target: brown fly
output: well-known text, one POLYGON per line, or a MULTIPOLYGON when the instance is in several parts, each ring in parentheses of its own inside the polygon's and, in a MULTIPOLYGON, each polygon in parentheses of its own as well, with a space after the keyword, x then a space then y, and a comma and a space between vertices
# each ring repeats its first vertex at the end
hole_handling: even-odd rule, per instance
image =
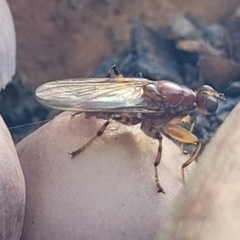
POLYGON ((147 136, 158 140, 159 144, 156 159, 154 163, 155 175, 155 180, 158 192, 165 192, 159 182, 157 167, 161 161, 162 149, 162 133, 168 135, 172 138, 182 143, 192 144, 196 146, 195 150, 188 160, 181 166, 181 176, 184 181, 184 168, 191 164, 197 156, 201 147, 201 142, 192 132, 193 126, 188 130, 180 126, 181 121, 191 121, 188 115, 196 109, 203 113, 212 113, 217 110, 219 101, 225 103, 226 101, 223 94, 216 92, 212 87, 205 85, 194 91, 185 86, 166 80, 152 81, 142 78, 124 78, 119 72, 114 64, 110 69, 106 78, 87 78, 71 79, 49 82, 44 84, 37 88, 36 93, 36 97, 39 102, 52 108, 74 111, 78 113, 85 112, 86 118, 93 116, 107 120, 92 139, 78 149, 70 153, 72 158, 84 151, 96 138, 101 136, 109 124, 114 120, 127 125, 135 125, 141 123, 141 129, 147 136))

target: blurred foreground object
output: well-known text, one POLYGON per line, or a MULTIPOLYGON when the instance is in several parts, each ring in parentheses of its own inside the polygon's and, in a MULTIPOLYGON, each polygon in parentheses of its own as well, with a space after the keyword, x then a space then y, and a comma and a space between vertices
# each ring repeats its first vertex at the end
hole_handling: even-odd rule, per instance
POLYGON ((176 199, 170 214, 162 226, 159 231, 158 240, 173 239, 183 239, 190 240, 194 239, 198 240, 202 239, 207 240, 213 239, 217 240, 236 239, 240 239, 240 234, 239 230, 240 222, 240 177, 240 160, 239 162, 240 150, 239 146, 240 138, 240 125, 239 121, 240 109, 240 104, 238 104, 219 129, 208 145, 203 153, 198 167, 191 177, 183 190, 176 199))
MULTIPOLYGON (((25 209, 25 183, 24 178, 17 154, 10 134, 1 116, 0 117, 0 189, 0 240, 16 240, 20 239, 24 217, 25 209)), ((16 47, 15 44, 15 35, 12 18, 7 4, 5 0, 0 0, 0 90, 5 87, 8 82, 10 82, 15 70, 16 47)), ((11 112, 11 109, 7 110, 11 112)))
MULTIPOLYGON (((163 155, 159 170, 160 181, 164 182, 166 194, 160 194, 156 192, 156 187, 153 181, 153 164, 156 154, 158 143, 145 135, 141 130, 139 125, 130 127, 114 122, 108 127, 102 136, 80 155, 72 159, 68 153, 84 143, 95 134, 104 121, 94 118, 85 119, 83 114, 70 119, 70 112, 64 112, 17 144, 17 148, 26 181, 27 193, 26 213, 22 240, 32 239, 37 240, 57 240, 62 239, 77 240, 81 239, 98 240, 113 239, 117 240, 140 239, 146 240, 151 239, 156 235, 158 227, 163 220, 171 205, 173 199, 179 190, 184 187, 180 173, 181 164, 189 157, 182 154, 179 148, 166 138, 163 139, 163 155)), ((191 168, 197 165, 193 164, 187 170, 187 180, 191 168)))
POLYGON ((0 90, 4 88, 6 84, 10 82, 15 72, 16 64, 16 40, 14 27, 12 17, 8 6, 6 1, 4 0, 0 0, 0 90))
POLYGON ((25 183, 24 178, 19 161, 12 139, 8 130, 1 117, 0 118, 0 177, 0 240, 13 240, 20 239, 24 217, 25 207, 25 183))

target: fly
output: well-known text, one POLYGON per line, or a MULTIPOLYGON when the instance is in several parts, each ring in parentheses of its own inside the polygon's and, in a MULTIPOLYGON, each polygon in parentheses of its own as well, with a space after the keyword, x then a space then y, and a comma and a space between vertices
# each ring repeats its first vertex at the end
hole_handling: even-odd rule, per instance
POLYGON ((109 124, 114 120, 127 125, 132 125, 141 124, 141 130, 148 136, 154 139, 157 139, 159 144, 156 158, 154 163, 155 181, 157 187, 157 191, 165 193, 159 181, 158 172, 158 166, 161 160, 162 150, 162 133, 168 135, 172 138, 182 143, 192 144, 196 146, 195 150, 188 160, 181 166, 181 176, 184 181, 184 168, 191 164, 197 156, 201 147, 201 142, 192 132, 193 124, 189 116, 190 113, 197 109, 202 113, 213 113, 217 110, 219 102, 225 103, 224 94, 216 92, 212 87, 205 85, 194 91, 185 86, 165 80, 152 81, 142 78, 124 78, 114 64, 109 70, 106 78, 84 78, 61 80, 46 83, 37 88, 36 93, 37 100, 44 105, 52 108, 76 112, 72 116, 84 112, 86 118, 93 116, 107 120, 98 131, 94 137, 77 150, 69 153, 72 158, 84 151, 94 140, 102 135, 109 124), (181 121, 188 122, 192 125, 188 131, 180 125, 181 121))

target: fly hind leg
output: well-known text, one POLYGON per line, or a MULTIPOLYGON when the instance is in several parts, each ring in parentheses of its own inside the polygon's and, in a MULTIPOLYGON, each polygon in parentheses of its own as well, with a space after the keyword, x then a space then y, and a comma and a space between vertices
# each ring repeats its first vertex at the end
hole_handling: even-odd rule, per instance
POLYGON ((114 119, 116 118, 112 117, 108 119, 101 127, 97 132, 96 135, 92 138, 86 143, 81 147, 78 149, 72 152, 69 152, 70 156, 71 154, 71 159, 72 159, 77 155, 84 151, 95 139, 99 137, 103 134, 107 127, 111 122, 112 120, 116 120, 114 119))
POLYGON ((123 77, 116 65, 115 63, 114 65, 113 65, 110 67, 106 76, 108 78, 114 77, 117 78, 122 78, 123 77))
POLYGON ((77 115, 82 114, 82 112, 80 111, 76 112, 72 114, 71 115, 71 119, 72 119, 77 115))
POLYGON ((158 140, 159 142, 158 150, 156 159, 154 163, 154 169, 155 173, 154 178, 155 176, 155 182, 157 187, 157 191, 160 192, 165 193, 159 181, 158 170, 158 168, 157 168, 160 163, 162 155, 162 138, 163 138, 160 132, 160 131, 153 127, 149 127, 143 123, 142 122, 141 129, 147 136, 148 136, 158 140))

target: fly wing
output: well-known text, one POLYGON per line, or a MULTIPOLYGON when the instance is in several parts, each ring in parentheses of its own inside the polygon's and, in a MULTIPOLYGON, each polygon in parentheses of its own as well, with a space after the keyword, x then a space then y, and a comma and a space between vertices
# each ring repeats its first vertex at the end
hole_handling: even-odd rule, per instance
POLYGON ((153 110, 149 109, 148 103, 142 95, 143 93, 143 86, 152 82, 146 79, 136 78, 110 79, 108 78, 89 78, 87 79, 72 79, 55 81, 46 83, 37 88, 36 93, 36 97, 39 102, 49 107, 63 110, 93 112, 156 112, 153 110))

